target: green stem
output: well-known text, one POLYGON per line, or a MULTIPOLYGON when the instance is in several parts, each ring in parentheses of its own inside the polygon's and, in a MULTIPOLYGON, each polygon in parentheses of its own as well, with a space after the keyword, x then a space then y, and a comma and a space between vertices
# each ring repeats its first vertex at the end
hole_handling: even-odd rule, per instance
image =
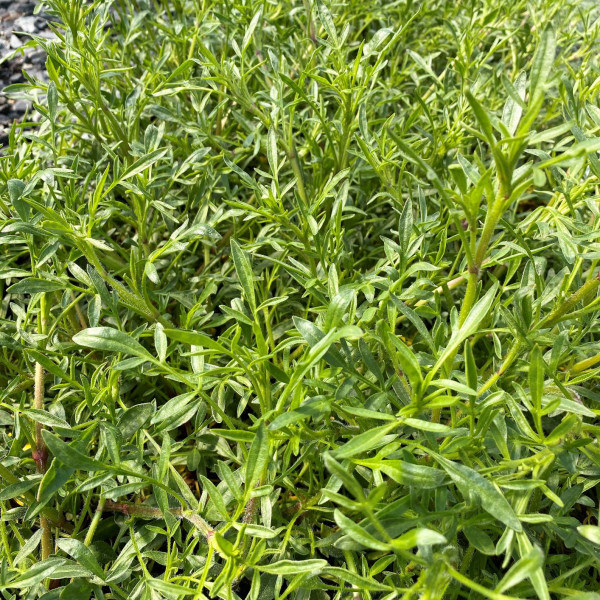
POLYGON ((93 517, 85 537, 84 541, 84 545, 89 546, 92 541, 97 527, 99 523, 106 499, 101 497, 98 504, 96 511, 93 517))
POLYGON ((504 194, 501 189, 498 193, 494 202, 488 211, 485 218, 484 225, 476 250, 474 260, 474 267, 479 270, 484 260, 495 229, 502 215, 502 210, 505 198, 504 194))
POLYGON ((478 281, 479 279, 479 270, 475 271, 470 269, 467 278, 467 286, 461 309, 459 316, 459 326, 463 324, 471 309, 475 301, 478 281))
POLYGON ((478 396, 482 395, 486 391, 495 384, 498 379, 505 373, 518 356, 522 347, 522 343, 518 340, 517 340, 507 355, 502 365, 486 382, 478 391, 478 396))
POLYGON ((557 323, 575 307, 578 303, 580 301, 597 289, 600 284, 600 273, 595 277, 589 280, 580 288, 569 297, 566 301, 540 322, 536 329, 551 327, 557 323))
POLYGON ((502 211, 506 196, 503 186, 500 186, 495 198, 486 215, 482 232, 478 241, 472 263, 469 265, 468 286, 460 313, 459 319, 459 323, 462 324, 470 312, 475 302, 476 296, 476 289, 480 274, 481 269, 486 259, 486 255, 495 229, 502 215, 502 211))
MULTIPOLYGON (((97 510, 119 512, 125 515, 149 519, 163 519, 162 511, 158 508, 144 505, 126 502, 114 502, 107 499, 103 506, 99 504, 97 510)), ((209 542, 214 534, 214 530, 198 515, 189 510, 175 509, 170 509, 168 512, 176 518, 185 519, 191 523, 199 530, 200 530, 209 542)))

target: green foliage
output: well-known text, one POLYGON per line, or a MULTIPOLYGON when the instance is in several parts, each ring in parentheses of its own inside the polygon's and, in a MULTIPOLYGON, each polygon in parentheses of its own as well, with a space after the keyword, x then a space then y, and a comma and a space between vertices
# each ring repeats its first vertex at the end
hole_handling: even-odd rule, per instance
POLYGON ((600 530, 598 523, 600 326, 599 94, 599 8, 587 0, 514 0, 508 8, 491 1, 448 2, 201 0, 46 0, 58 40, 34 39, 46 51, 49 80, 6 87, 5 93, 34 100, 32 117, 15 124, 0 157, 0 595, 4 598, 173 600, 180 598, 427 600, 599 598, 600 530))

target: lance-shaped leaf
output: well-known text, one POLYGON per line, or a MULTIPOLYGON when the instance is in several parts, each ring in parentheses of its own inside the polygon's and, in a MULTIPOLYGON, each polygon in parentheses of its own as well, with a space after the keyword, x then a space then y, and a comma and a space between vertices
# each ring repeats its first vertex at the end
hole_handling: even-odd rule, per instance
POLYGON ((79 345, 95 349, 109 352, 129 354, 150 360, 153 358, 147 350, 133 338, 124 332, 108 327, 95 327, 86 329, 73 336, 73 341, 79 345))
POLYGON ((243 290, 244 296, 254 314, 256 307, 254 285, 254 277, 249 256, 236 241, 231 239, 231 251, 233 261, 237 275, 243 290))
POLYGON ((476 471, 462 464, 449 460, 438 454, 431 452, 436 461, 441 465, 460 490, 466 499, 477 498, 482 508, 491 515, 515 531, 522 531, 522 526, 512 507, 500 491, 476 471))

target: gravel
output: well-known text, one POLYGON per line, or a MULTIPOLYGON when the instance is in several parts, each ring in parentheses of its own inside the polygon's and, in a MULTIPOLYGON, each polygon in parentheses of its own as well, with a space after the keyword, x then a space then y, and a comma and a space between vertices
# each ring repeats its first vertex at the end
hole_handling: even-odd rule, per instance
MULTIPOLYGON (((45 66, 46 57, 45 52, 35 48, 25 48, 11 57, 12 53, 26 44, 29 38, 29 33, 48 38, 54 37, 53 32, 47 27, 47 20, 44 14, 34 15, 35 2, 24 0, 0 0, 0 91, 8 85, 25 82, 23 71, 27 72, 29 76, 40 80, 47 81, 45 66)), ((9 98, 4 94, 0 92, 0 145, 6 145, 8 138, 8 133, 13 123, 22 119, 31 109, 31 102, 27 100, 9 98)))

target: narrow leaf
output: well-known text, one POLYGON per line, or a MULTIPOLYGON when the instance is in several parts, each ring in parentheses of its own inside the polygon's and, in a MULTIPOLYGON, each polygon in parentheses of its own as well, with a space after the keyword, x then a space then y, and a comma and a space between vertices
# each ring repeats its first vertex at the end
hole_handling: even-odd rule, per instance
POLYGON ((253 275, 249 256, 233 238, 231 241, 231 249, 232 257, 237 275, 239 279, 246 299, 253 313, 256 311, 255 293, 254 290, 253 275))
POLYGON ((99 350, 111 352, 129 354, 143 358, 151 358, 151 356, 145 348, 129 335, 116 329, 108 327, 96 327, 86 329, 73 336, 73 341, 79 345, 99 350))

